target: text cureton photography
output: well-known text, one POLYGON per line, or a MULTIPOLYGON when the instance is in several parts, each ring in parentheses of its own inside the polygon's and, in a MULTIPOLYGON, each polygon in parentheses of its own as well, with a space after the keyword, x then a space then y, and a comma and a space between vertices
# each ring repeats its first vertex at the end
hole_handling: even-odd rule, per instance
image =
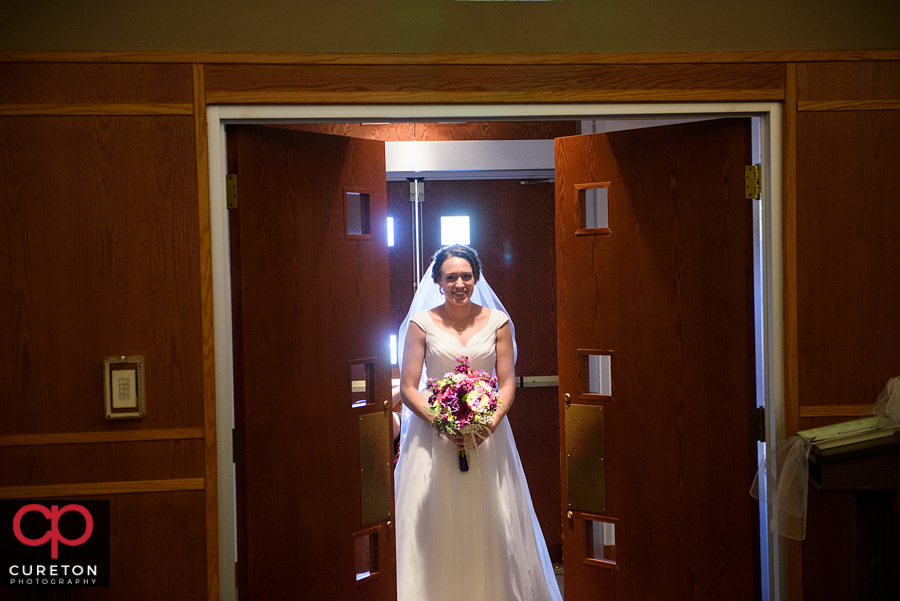
POLYGON ((0 505, 0 566, 3 575, 0 585, 5 587, 32 586, 93 586, 108 587, 110 582, 110 501, 54 500, 1 500, 0 505))

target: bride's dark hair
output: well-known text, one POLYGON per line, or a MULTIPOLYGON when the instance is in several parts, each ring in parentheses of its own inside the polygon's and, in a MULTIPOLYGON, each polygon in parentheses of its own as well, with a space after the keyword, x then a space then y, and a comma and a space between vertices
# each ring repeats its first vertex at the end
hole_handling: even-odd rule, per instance
POLYGON ((437 250, 433 257, 434 265, 432 271, 432 278, 436 283, 440 283, 441 270, 442 264, 451 257, 455 257, 462 258, 468 261, 472 268, 474 279, 477 284, 480 277, 482 265, 477 253, 472 247, 460 244, 455 244, 442 247, 437 250))

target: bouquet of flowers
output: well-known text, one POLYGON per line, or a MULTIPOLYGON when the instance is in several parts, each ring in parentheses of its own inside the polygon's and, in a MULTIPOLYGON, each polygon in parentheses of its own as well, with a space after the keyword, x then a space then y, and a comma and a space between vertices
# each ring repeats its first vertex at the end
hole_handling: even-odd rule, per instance
MULTIPOLYGON (((426 411, 432 416, 432 424, 439 433, 450 435, 479 435, 482 430, 489 427, 490 419, 502 401, 497 391, 498 378, 483 371, 470 369, 467 355, 457 358, 457 363, 453 370, 440 379, 429 378, 426 385, 432 391, 426 411)), ((460 471, 468 471, 468 463, 465 451, 459 450, 460 471)))

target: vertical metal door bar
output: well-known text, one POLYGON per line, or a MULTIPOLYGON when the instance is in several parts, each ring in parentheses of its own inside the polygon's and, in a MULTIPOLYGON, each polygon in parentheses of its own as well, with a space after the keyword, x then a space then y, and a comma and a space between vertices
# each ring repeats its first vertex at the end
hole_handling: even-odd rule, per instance
POLYGON ((419 281, 422 276, 423 264, 423 257, 422 222, 421 205, 424 201, 424 178, 408 178, 410 185, 410 201, 413 205, 413 262, 414 266, 413 281, 413 289, 416 290, 419 281))

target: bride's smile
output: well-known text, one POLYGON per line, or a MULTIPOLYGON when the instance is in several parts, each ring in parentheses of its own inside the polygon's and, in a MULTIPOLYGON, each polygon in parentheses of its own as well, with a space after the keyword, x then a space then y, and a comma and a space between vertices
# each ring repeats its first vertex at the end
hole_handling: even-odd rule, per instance
POLYGON ((475 285, 475 278, 470 264, 464 258, 452 257, 445 261, 441 269, 441 278, 440 285, 448 302, 459 305, 463 305, 469 302, 475 285))

